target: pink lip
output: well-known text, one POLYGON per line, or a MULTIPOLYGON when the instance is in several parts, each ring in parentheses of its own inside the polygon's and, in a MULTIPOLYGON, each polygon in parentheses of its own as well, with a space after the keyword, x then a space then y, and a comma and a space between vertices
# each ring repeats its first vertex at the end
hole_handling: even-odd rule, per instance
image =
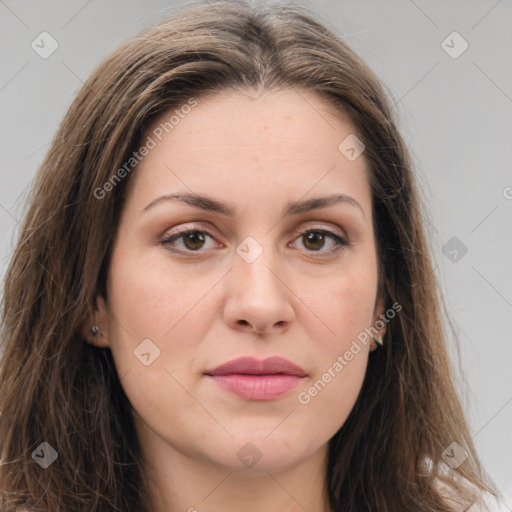
POLYGON ((307 375, 303 369, 288 360, 278 357, 272 357, 262 361, 248 357, 242 357, 228 362, 211 370, 207 370, 204 374, 210 377, 222 388, 248 400, 272 400, 284 394, 294 388, 307 375))

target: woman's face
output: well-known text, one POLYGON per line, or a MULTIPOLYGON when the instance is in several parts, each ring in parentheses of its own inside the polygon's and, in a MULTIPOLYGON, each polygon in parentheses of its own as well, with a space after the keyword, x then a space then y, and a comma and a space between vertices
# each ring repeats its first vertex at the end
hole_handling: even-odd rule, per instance
POLYGON ((133 174, 114 245, 109 273, 107 305, 99 298, 100 314, 96 320, 104 335, 101 341, 111 348, 121 382, 134 410, 135 422, 142 444, 226 468, 259 472, 291 468, 320 451, 346 420, 361 389, 371 344, 358 341, 358 336, 373 324, 383 309, 377 308, 377 261, 372 220, 371 197, 363 154, 354 159, 360 149, 352 144, 354 128, 315 93, 286 90, 253 97, 232 92, 190 102, 191 107, 163 114, 142 139, 148 149, 133 174))

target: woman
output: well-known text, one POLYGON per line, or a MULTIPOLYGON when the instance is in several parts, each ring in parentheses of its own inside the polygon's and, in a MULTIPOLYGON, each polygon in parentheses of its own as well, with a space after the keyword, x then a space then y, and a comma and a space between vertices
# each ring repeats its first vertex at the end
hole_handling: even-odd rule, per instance
POLYGON ((378 80, 351 50, 302 8, 288 6, 256 9, 244 3, 223 2, 193 6, 136 36, 111 54, 92 74, 69 109, 38 174, 21 234, 4 285, 0 418, 2 510, 87 511, 255 510, 366 511, 441 511, 477 508, 481 492, 494 492, 485 479, 452 381, 442 325, 442 309, 423 227, 423 217, 408 152, 398 132, 388 100, 378 80))

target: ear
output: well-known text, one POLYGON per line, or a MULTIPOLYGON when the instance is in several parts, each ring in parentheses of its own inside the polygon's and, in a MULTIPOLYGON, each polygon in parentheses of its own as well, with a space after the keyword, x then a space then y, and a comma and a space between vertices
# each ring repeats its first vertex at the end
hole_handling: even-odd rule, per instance
POLYGON ((83 330, 82 334, 87 342, 97 347, 105 348, 110 346, 109 339, 109 317, 106 302, 104 298, 98 295, 95 301, 94 315, 90 317, 83 330))
MULTIPOLYGON (((380 293, 377 297, 375 305, 372 326, 378 331, 378 335, 383 339, 386 332, 387 321, 390 321, 386 318, 385 311, 385 301, 383 296, 380 293)), ((370 347, 371 352, 375 350, 380 346, 376 342, 374 337, 371 342, 370 347)))

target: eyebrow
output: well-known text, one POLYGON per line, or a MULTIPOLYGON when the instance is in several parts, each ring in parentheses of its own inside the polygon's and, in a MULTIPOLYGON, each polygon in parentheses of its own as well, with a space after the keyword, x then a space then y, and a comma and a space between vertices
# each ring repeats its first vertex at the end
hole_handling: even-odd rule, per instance
MULTIPOLYGON (((226 203, 206 196, 186 193, 175 193, 161 196, 151 201, 142 211, 147 211, 163 201, 180 201, 194 207, 232 217, 235 217, 235 209, 226 203)), ((363 209, 359 203, 353 198, 344 194, 333 194, 333 195, 318 197, 306 200, 292 201, 287 204, 283 209, 282 216, 291 215, 296 215, 318 209, 324 208, 338 204, 348 204, 360 210, 364 218, 365 217, 363 209)))

